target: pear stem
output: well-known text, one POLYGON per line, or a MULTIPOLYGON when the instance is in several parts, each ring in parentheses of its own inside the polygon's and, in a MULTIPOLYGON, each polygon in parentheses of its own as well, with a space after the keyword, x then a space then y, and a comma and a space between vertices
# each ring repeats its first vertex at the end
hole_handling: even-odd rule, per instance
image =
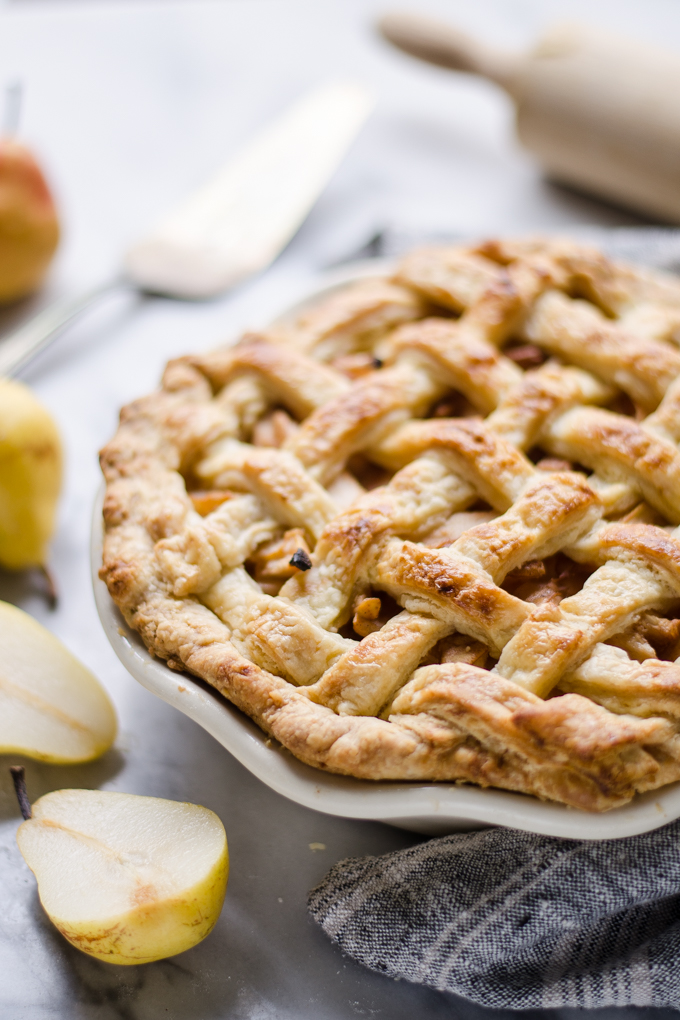
POLYGON ((32 816, 32 809, 28 795, 25 777, 25 770, 24 766, 10 766, 10 771, 14 785, 15 791, 23 819, 28 821, 32 816))
POLYGON ((48 567, 42 564, 39 569, 43 577, 45 584, 46 592, 45 592, 49 608, 52 610, 56 609, 58 602, 58 593, 54 578, 48 567))

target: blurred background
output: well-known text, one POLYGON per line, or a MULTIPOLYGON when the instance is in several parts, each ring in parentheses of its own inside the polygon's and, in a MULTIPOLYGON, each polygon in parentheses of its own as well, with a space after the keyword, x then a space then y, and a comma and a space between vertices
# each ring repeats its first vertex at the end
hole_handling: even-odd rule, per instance
MULTIPOLYGON (((354 77, 370 86, 378 99, 376 111, 295 243, 313 263, 345 253, 372 226, 398 221, 423 230, 434 227, 476 232, 553 228, 571 222, 632 223, 638 218, 545 184, 534 161, 521 150, 513 135, 513 108, 509 99, 495 84, 426 65, 391 49, 373 30, 374 20, 390 6, 385 0, 78 0, 4 0, 0 38, 0 67, 5 78, 20 77, 26 89, 21 133, 41 154, 59 199, 66 231, 55 274, 67 281, 106 274, 124 246, 156 216, 202 180, 255 131, 316 82, 333 77, 354 77)), ((398 6, 447 20, 488 42, 512 49, 527 50, 547 26, 557 21, 576 19, 641 40, 680 49, 680 12, 676 0, 450 0, 415 0, 398 6)))

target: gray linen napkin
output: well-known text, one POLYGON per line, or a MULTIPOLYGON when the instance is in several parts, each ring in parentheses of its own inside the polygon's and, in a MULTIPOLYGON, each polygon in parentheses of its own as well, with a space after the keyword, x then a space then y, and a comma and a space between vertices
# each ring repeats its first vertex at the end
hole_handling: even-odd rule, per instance
MULTIPOLYGON (((502 829, 447 836, 387 856, 340 861, 309 896, 311 915, 344 952, 373 970, 457 994, 483 1006, 511 1009, 562 1007, 648 1006, 680 1008, 680 820, 650 833, 621 840, 573 841, 502 829)), ((668 228, 569 228, 562 233, 601 246, 611 257, 680 272, 680 230, 668 228)), ((402 254, 423 239, 403 230, 388 229, 375 236, 360 254, 391 257, 402 254)), ((427 237, 428 242, 453 240, 449 236, 427 237)))
POLYGON ((346 954, 375 971, 454 993, 486 1007, 513 1009, 556 1007, 652 1006, 680 1008, 680 821, 652 832, 620 840, 572 841, 512 830, 494 829, 445 837, 384 856, 345 860, 334 866, 308 899, 311 915, 346 954))
MULTIPOLYGON (((561 229, 552 229, 546 233, 557 236, 564 236, 600 247, 611 258, 638 263, 663 270, 680 272, 680 229, 663 227, 626 227, 608 228, 585 225, 568 225, 561 229)), ((379 231, 358 250, 349 257, 341 259, 343 263, 361 258, 382 257, 397 257, 421 244, 453 243, 469 241, 469 236, 447 232, 439 233, 418 233, 408 228, 391 226, 379 231)))

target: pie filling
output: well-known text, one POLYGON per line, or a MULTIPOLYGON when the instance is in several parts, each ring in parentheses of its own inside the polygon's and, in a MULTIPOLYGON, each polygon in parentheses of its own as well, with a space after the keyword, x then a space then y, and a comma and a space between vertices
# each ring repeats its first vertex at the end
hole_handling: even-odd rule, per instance
POLYGON ((293 320, 208 354, 170 362, 160 391, 124 407, 118 432, 100 455, 107 483, 103 577, 117 605, 154 654, 213 685, 298 758, 318 768, 366 779, 465 782, 504 788, 594 811, 607 810, 680 778, 680 280, 611 262, 595 249, 565 241, 523 239, 417 250, 402 260, 392 279, 370 278, 334 290, 293 320))

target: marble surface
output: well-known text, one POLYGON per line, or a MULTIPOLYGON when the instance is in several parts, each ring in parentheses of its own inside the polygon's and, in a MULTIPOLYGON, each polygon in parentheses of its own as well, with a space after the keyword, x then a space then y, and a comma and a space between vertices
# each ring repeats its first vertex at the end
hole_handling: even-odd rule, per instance
MULTIPOLYGON (((393 1019, 484 1016, 486 1011, 442 994, 375 975, 346 960, 306 916, 305 895, 333 863, 346 856, 383 852, 408 845, 417 837, 380 825, 335 819, 295 806, 257 782, 202 730, 140 688, 118 663, 99 626, 90 587, 87 551, 91 503, 98 484, 97 449, 113 432, 119 405, 153 387, 168 356, 202 348, 266 321, 321 269, 356 250, 382 225, 473 232, 555 229, 576 223, 629 224, 637 218, 547 184, 513 140, 510 103, 493 86, 418 65, 389 51, 372 36, 369 24, 385 0, 206 0, 65 3, 24 0, 0 5, 0 78, 22 77, 26 90, 24 134, 41 154, 58 194, 65 225, 64 247, 42 297, 0 315, 2 333, 53 296, 71 293, 114 272, 121 251, 155 216, 219 165, 246 137, 307 88, 328 77, 352 76, 368 83, 377 95, 376 112, 297 237, 268 273, 220 301, 193 305, 120 293, 89 314, 26 371, 24 377, 52 410, 61 427, 67 452, 66 482, 51 562, 61 594, 58 610, 48 611, 35 577, 0 574, 0 596, 27 609, 59 635, 99 676, 116 702, 121 728, 116 748, 98 762, 78 768, 26 764, 32 798, 54 788, 86 786, 203 802, 223 818, 230 842, 232 870, 225 908, 216 929, 203 944, 177 958, 138 968, 107 967, 73 950, 47 922, 14 841, 18 818, 4 759, 0 763, 0 1018, 122 1020, 339 1020, 359 1016, 393 1019)), ((560 17, 581 17, 680 48, 680 9, 675 0, 476 0, 434 0, 426 5, 413 0, 411 6, 446 16, 498 43, 526 46, 543 25, 560 17)))

